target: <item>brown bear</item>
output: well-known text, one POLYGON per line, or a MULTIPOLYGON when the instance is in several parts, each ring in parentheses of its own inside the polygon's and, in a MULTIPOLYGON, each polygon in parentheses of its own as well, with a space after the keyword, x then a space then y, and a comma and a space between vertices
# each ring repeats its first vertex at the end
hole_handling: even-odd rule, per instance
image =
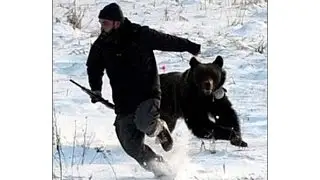
POLYGON ((219 56, 211 63, 201 63, 194 57, 192 57, 189 64, 190 68, 183 72, 173 72, 162 74, 160 76, 161 91, 162 91, 161 97, 160 118, 166 121, 168 127, 171 132, 174 130, 176 123, 179 118, 183 118, 187 126, 196 137, 203 139, 230 140, 232 145, 243 147, 247 147, 249 145, 242 140, 241 134, 240 123, 236 112, 233 108, 231 103, 226 95, 226 91, 223 87, 226 77, 226 73, 223 68, 223 58, 219 56), (214 121, 210 120, 214 117, 214 121))

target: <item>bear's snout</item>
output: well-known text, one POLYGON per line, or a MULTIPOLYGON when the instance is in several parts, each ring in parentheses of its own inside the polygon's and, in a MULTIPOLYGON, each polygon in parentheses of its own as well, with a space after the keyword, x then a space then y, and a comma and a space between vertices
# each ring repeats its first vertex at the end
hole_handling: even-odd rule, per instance
POLYGON ((202 86, 202 90, 205 95, 210 95, 213 91, 213 81, 211 80, 205 80, 207 81, 203 81, 202 86))
POLYGON ((213 87, 212 82, 213 81, 205 81, 204 84, 204 89, 207 90, 212 90, 212 85, 213 87))

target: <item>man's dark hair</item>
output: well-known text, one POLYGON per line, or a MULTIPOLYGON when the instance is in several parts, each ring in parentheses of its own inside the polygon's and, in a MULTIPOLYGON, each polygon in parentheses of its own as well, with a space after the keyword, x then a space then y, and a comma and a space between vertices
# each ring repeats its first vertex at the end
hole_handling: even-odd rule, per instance
POLYGON ((119 5, 115 3, 113 3, 106 5, 100 12, 98 18, 102 19, 106 19, 110 20, 123 22, 124 21, 124 17, 121 9, 119 5))

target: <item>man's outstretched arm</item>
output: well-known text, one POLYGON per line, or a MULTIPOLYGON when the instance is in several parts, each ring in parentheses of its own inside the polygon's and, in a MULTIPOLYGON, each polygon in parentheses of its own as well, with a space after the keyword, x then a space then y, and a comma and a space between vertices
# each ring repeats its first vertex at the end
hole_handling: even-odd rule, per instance
POLYGON ((186 51, 194 55, 196 55, 200 53, 200 48, 202 47, 198 44, 190 41, 190 40, 172 35, 167 34, 157 31, 146 26, 143 26, 141 30, 141 36, 143 40, 148 46, 154 50, 168 51, 181 52, 182 52, 186 51))

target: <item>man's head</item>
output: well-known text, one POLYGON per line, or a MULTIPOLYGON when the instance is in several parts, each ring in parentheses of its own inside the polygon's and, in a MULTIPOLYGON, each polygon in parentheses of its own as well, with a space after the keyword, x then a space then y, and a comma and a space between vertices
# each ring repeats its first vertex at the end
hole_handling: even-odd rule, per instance
POLYGON ((104 7, 100 12, 98 17, 101 25, 102 30, 107 33, 109 33, 113 30, 118 29, 123 21, 124 21, 124 17, 121 8, 115 3, 111 3, 104 7))

